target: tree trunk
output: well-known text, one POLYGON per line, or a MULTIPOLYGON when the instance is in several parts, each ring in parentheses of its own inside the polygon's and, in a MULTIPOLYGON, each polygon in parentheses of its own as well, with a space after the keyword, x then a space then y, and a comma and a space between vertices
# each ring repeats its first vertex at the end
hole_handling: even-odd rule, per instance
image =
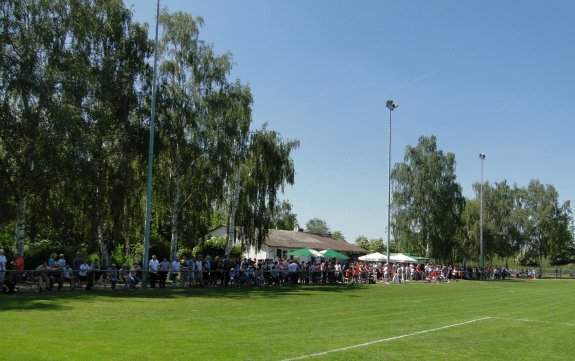
POLYGON ((179 237, 179 224, 180 202, 181 192, 180 185, 180 179, 176 178, 175 185, 175 193, 173 203, 171 209, 171 231, 170 254, 171 260, 175 260, 177 256, 178 243, 179 237))
POLYGON ((235 239, 236 235, 235 216, 236 216, 237 208, 239 202, 240 192, 241 191, 240 182, 241 169, 238 169, 234 177, 234 185, 235 187, 231 193, 230 208, 230 212, 228 220, 228 240, 225 253, 225 258, 228 259, 231 253, 235 239))
POLYGON ((541 252, 539 254, 539 278, 542 279, 543 277, 543 258, 541 252))
MULTIPOLYGON (((96 192, 94 202, 95 200, 95 220, 97 235, 97 239, 102 259, 101 258, 100 266, 104 265, 105 269, 108 269, 110 265, 109 260, 109 255, 106 243, 105 244, 103 224, 104 222, 102 214, 102 210, 104 209, 104 203, 102 200, 102 196, 101 187, 99 184, 101 180, 101 176, 102 172, 100 170, 96 179, 96 192)), ((100 163, 99 169, 102 169, 102 164, 100 163)))
POLYGON ((104 233, 101 224, 100 220, 97 229, 98 237, 98 241, 102 258, 102 262, 100 264, 101 266, 104 265, 105 269, 109 269, 110 264, 108 251, 107 246, 104 239, 104 233))
POLYGON ((14 244, 15 245, 14 249, 16 254, 24 255, 24 241, 26 233, 26 224, 28 193, 22 192, 23 193, 20 198, 18 203, 17 210, 17 217, 15 233, 14 244))
POLYGON ((128 210, 128 201, 129 200, 125 199, 124 204, 124 211, 125 219, 123 236, 124 238, 124 254, 127 260, 129 258, 131 253, 130 244, 130 233, 129 231, 131 222, 128 210))

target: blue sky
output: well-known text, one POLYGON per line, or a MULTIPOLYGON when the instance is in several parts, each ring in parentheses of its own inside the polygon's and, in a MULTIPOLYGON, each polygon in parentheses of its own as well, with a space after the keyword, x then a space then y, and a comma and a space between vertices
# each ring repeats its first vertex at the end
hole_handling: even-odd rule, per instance
MULTIPOLYGON (((387 202, 388 111, 384 103, 391 98, 401 106, 393 113, 392 138, 392 164, 402 161, 406 145, 416 145, 420 135, 437 136, 439 150, 455 153, 457 178, 466 197, 473 197, 472 184, 481 180, 480 152, 485 152, 484 179, 492 183, 506 180, 511 184, 526 186, 532 178, 556 186, 562 202, 574 199, 573 181, 575 170, 572 153, 575 118, 574 100, 575 96, 575 1, 511 0, 462 1, 296 0, 162 0, 161 5, 172 11, 185 11, 206 20, 200 38, 214 45, 217 52, 231 52, 236 64, 230 78, 250 85, 254 97, 253 114, 255 128, 268 121, 269 128, 280 132, 284 139, 300 139, 301 147, 293 154, 296 170, 295 185, 286 189, 282 198, 291 201, 301 227, 311 218, 323 218, 333 231, 341 231, 350 243, 362 234, 370 238, 386 238, 387 202)), ((126 0, 127 6, 132 6, 136 20, 154 25, 156 0, 126 0)))

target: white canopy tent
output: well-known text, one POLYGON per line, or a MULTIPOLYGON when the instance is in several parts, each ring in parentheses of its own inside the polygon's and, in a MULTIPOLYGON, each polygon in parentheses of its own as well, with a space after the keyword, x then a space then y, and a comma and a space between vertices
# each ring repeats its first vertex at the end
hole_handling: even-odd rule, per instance
MULTIPOLYGON (((390 254, 389 258, 390 262, 399 263, 418 263, 418 260, 408 256, 401 253, 396 253, 394 254, 390 254)), ((387 262, 387 256, 378 252, 373 253, 369 254, 359 257, 359 260, 363 261, 372 262, 387 262)))
POLYGON ((402 263, 418 263, 418 260, 408 256, 401 253, 396 253, 398 254, 390 254, 390 260, 391 262, 402 263))
POLYGON ((359 260, 363 261, 372 262, 380 262, 385 261, 387 260, 387 256, 377 252, 369 254, 359 257, 359 260))

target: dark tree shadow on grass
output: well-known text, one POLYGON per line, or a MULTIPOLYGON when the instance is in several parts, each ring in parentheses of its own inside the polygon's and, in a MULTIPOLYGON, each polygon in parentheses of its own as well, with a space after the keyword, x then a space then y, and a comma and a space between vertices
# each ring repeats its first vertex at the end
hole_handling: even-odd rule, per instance
POLYGON ((69 308, 59 302, 63 300, 74 300, 90 302, 92 300, 107 298, 114 299, 128 298, 137 299, 156 299, 201 298, 247 299, 252 298, 256 299, 262 297, 278 299, 295 296, 306 297, 322 293, 353 297, 360 297, 362 290, 366 290, 370 287, 378 287, 378 285, 352 286, 339 284, 335 285, 298 285, 258 287, 249 286, 243 287, 219 287, 167 288, 143 288, 131 289, 119 288, 115 289, 105 288, 95 288, 89 291, 81 290, 67 291, 50 291, 44 292, 24 291, 14 294, 0 294, 0 312, 15 310, 36 310, 43 311, 65 310, 69 308))

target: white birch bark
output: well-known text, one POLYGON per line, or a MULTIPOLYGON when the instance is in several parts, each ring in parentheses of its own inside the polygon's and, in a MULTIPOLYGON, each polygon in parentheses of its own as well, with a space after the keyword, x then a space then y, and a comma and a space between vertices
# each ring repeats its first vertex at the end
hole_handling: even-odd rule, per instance
POLYGON ((24 193, 20 199, 18 203, 17 210, 17 217, 14 242, 15 248, 15 253, 22 255, 24 255, 24 241, 26 233, 26 228, 27 208, 28 194, 24 193))

